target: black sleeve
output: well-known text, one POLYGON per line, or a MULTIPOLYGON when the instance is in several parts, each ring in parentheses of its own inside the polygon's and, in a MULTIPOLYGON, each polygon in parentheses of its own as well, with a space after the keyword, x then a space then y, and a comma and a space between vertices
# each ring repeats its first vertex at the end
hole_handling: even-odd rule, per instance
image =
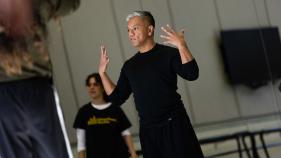
POLYGON ((109 96, 109 100, 115 104, 116 105, 122 105, 129 97, 132 91, 127 77, 125 73, 125 64, 122 68, 119 79, 118 80, 117 84, 114 90, 109 96))
POLYGON ((187 80, 191 81, 196 80, 199 76, 199 69, 196 60, 194 59, 184 64, 182 64, 180 56, 178 51, 177 55, 174 55, 172 58, 172 65, 173 71, 175 71, 178 75, 187 80))
POLYGON ((129 120, 121 108, 118 108, 118 114, 120 122, 119 123, 119 128, 120 132, 121 132, 131 127, 131 124, 129 120))
POLYGON ((86 129, 86 122, 85 115, 83 111, 84 111, 83 109, 79 109, 79 110, 75 118, 74 125, 73 123, 73 128, 78 129, 76 128, 86 129))

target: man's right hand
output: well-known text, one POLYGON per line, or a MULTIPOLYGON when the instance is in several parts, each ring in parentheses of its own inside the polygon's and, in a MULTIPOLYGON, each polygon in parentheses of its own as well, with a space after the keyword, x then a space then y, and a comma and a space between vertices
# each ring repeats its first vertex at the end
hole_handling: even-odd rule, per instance
POLYGON ((109 62, 109 58, 107 54, 107 50, 106 50, 105 46, 102 45, 101 47, 100 56, 99 72, 104 88, 104 89, 108 96, 109 95, 110 95, 115 88, 115 84, 114 84, 106 73, 107 66, 109 62))
POLYGON ((101 45, 100 52, 100 59, 99 70, 99 74, 101 75, 105 73, 107 68, 107 66, 109 62, 109 58, 107 54, 107 50, 106 50, 105 46, 101 45))

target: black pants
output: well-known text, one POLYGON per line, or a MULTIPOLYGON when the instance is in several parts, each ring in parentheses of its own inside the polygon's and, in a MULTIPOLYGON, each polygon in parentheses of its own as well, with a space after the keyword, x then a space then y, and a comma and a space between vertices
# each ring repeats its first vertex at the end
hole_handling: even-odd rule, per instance
POLYGON ((68 155, 64 138, 57 113, 53 90, 49 81, 44 78, 35 78, 5 83, 0 83, 0 157, 3 158, 68 158, 68 155))
POLYGON ((140 140, 143 154, 143 158, 202 158, 204 157, 197 139, 189 119, 185 111, 184 112, 180 112, 156 125, 148 127, 140 127, 140 140))

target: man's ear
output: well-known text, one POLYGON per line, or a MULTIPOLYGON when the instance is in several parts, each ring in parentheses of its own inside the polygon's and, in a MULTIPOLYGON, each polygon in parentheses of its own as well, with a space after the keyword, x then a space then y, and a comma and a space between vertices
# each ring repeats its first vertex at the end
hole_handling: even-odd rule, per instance
POLYGON ((153 36, 154 32, 154 27, 151 25, 148 26, 149 32, 148 31, 149 36, 153 36))

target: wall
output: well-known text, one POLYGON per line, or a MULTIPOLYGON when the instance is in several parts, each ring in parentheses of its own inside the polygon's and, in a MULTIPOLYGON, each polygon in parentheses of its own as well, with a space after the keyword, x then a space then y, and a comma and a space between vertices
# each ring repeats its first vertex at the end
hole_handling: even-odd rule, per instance
MULTIPOLYGON (((75 142, 75 136, 72 127, 73 120, 78 108, 82 105, 89 101, 84 84, 84 80, 87 74, 98 70, 100 44, 106 44, 110 58, 110 65, 108 69, 109 74, 116 83, 123 62, 132 56, 136 51, 130 44, 127 37, 127 31, 125 18, 128 13, 135 10, 150 10, 156 19, 156 28, 155 39, 161 44, 160 33, 161 35, 160 26, 168 24, 172 25, 176 30, 185 29, 185 34, 188 44, 200 67, 200 77, 197 81, 189 82, 179 79, 178 87, 191 119, 194 125, 199 127, 215 123, 273 114, 280 112, 280 92, 277 91, 278 82, 271 82, 267 85, 256 90, 243 86, 231 86, 227 81, 220 52, 218 48, 219 34, 220 29, 242 28, 262 26, 278 26, 281 31, 281 0, 172 0, 120 0, 116 1, 112 0, 83 0, 79 9, 70 16, 62 18, 60 26, 54 22, 50 23, 50 49, 52 53, 53 64, 54 68, 55 80, 59 92, 69 134, 71 141, 75 142)), ((126 113, 134 125, 132 129, 133 133, 138 134, 138 118, 134 106, 133 100, 131 97, 123 107, 126 113)))

